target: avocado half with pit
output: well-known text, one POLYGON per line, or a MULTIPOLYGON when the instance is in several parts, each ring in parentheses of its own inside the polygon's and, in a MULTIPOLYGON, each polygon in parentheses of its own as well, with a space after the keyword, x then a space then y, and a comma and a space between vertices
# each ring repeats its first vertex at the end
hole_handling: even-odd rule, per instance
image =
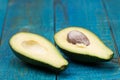
POLYGON ((108 61, 112 59, 113 55, 113 54, 112 50, 107 47, 95 34, 88 30, 83 28, 77 27, 68 27, 70 28, 66 28, 56 33, 54 37, 56 44, 68 55, 71 59, 83 62, 99 62, 108 61))
POLYGON ((43 37, 39 35, 31 33, 25 32, 20 32, 14 35, 13 36, 10 40, 10 45, 14 52, 16 56, 20 58, 22 60, 31 64, 37 65, 47 68, 56 72, 64 70, 65 68, 68 64, 67 60, 65 59, 64 58, 56 48, 53 44, 43 37))

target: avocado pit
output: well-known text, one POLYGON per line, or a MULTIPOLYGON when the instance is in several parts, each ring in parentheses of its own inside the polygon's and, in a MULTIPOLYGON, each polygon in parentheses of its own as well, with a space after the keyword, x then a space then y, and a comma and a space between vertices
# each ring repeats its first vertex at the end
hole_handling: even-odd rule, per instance
POLYGON ((86 35, 79 31, 75 30, 71 31, 67 34, 67 40, 68 42, 73 44, 76 45, 80 46, 81 47, 89 46, 90 44, 90 42, 86 35))

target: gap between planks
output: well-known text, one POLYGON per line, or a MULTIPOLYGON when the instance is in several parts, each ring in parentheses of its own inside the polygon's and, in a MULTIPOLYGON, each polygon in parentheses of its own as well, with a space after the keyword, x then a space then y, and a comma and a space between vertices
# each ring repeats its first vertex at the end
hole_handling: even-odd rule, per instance
POLYGON ((116 49, 116 53, 118 57, 119 58, 114 58, 116 59, 112 62, 118 62, 119 66, 120 64, 120 57, 117 44, 115 38, 114 33, 113 35, 112 24, 111 26, 112 22, 111 24, 108 14, 108 13, 105 2, 103 1, 105 0, 101 0, 103 8, 104 8, 104 10, 106 17, 108 25, 110 29, 110 31, 114 45, 115 51, 116 49))
POLYGON ((3 24, 1 28, 2 32, 1 30, 0 41, 0 47, 2 43, 3 34, 4 32, 4 29, 6 22, 8 11, 9 5, 8 7, 9 1, 10 0, 8 0, 6 9, 5 14, 4 21, 3 19, 3 24))

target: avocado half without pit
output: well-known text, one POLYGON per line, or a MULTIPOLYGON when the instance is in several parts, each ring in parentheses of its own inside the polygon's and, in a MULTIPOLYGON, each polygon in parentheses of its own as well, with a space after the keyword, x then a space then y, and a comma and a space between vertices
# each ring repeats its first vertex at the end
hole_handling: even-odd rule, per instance
POLYGON ((43 37, 36 34, 25 32, 20 32, 14 35, 13 36, 10 40, 10 45, 14 52, 16 56, 20 58, 22 60, 31 64, 38 65, 43 67, 48 68, 55 71, 56 72, 64 70, 65 68, 68 64, 67 60, 63 58, 63 57, 56 48, 53 44, 43 37))
POLYGON ((102 62, 111 60, 113 56, 113 54, 112 50, 109 49, 95 34, 88 30, 83 28, 77 27, 68 27, 70 28, 66 28, 56 33, 54 37, 56 43, 71 59, 83 62, 102 62))

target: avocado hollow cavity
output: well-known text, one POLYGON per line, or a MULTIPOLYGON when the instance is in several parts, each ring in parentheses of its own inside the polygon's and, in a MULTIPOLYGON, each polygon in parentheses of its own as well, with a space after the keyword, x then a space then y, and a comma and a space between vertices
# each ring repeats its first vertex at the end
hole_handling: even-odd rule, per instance
POLYGON ((36 65, 50 69, 53 71, 57 72, 60 71, 64 70, 65 68, 68 64, 68 62, 61 54, 51 42, 44 37, 39 35, 27 32, 21 32, 17 33, 11 37, 9 42, 10 44, 11 49, 12 49, 14 54, 19 58, 25 62, 27 62, 31 64, 36 65))
POLYGON ((74 30, 70 31, 67 35, 67 40, 68 42, 78 46, 82 48, 83 48, 90 45, 90 42, 86 35, 81 32, 76 30, 74 30))
POLYGON ((28 51, 32 53, 39 54, 47 54, 47 49, 46 49, 36 41, 32 40, 27 40, 29 41, 23 41, 21 45, 28 51))

